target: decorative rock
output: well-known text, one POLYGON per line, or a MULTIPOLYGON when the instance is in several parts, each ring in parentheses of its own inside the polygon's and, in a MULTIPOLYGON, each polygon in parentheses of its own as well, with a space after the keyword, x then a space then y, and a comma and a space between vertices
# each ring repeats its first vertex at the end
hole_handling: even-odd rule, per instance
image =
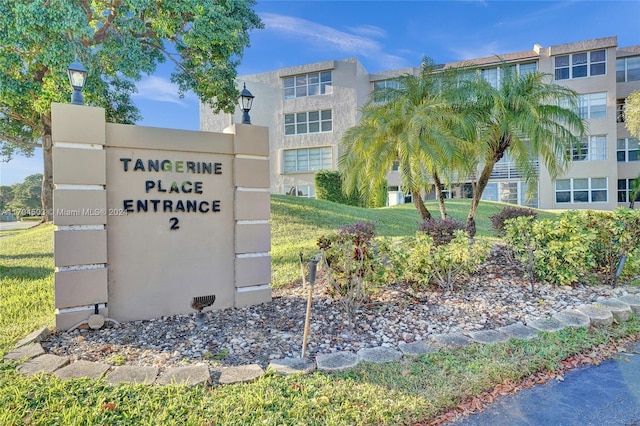
POLYGON ((585 314, 585 313, 575 309, 566 309, 552 316, 561 322, 565 325, 569 327, 587 327, 591 324, 589 316, 585 314))
POLYGON ((95 315, 91 315, 87 321, 89 328, 93 329, 94 330, 100 329, 104 324, 105 323, 105 319, 103 315, 97 314, 93 314, 95 315))
POLYGON ((116 368, 108 373, 106 377, 106 380, 109 384, 116 385, 120 383, 138 383, 151 384, 155 381, 158 374, 158 368, 153 366, 136 366, 124 365, 116 368))
POLYGON ((519 322, 510 325, 499 328, 496 330, 512 338, 527 340, 537 338, 538 335, 535 329, 529 327, 519 322))
POLYGON ((436 352, 441 347, 430 344, 425 341, 416 341, 411 343, 399 342, 398 349, 405 355, 418 355, 436 352))
POLYGON ((603 299, 598 299, 595 305, 596 306, 606 310, 610 311, 614 319, 619 322, 625 322, 630 320, 631 316, 631 310, 630 305, 626 303, 616 299, 609 299, 601 298, 603 299))
POLYGON ((45 352, 40 343, 36 343, 28 345, 19 347, 10 352, 4 356, 4 360, 7 361, 11 360, 14 361, 18 361, 27 359, 31 359, 44 354, 45 352))
POLYGON ((597 327, 605 327, 611 325, 613 322, 613 316, 611 312, 605 309, 600 308, 594 305, 584 305, 577 307, 577 311, 578 310, 589 317, 592 326, 597 327))
POLYGON ((107 364, 82 360, 79 360, 56 371, 53 374, 60 379, 66 379, 87 378, 98 379, 109 370, 110 366, 107 364))
POLYGON ((315 370, 316 366, 314 362, 308 359, 304 358, 286 358, 284 359, 279 359, 271 361, 268 367, 269 370, 272 370, 279 374, 284 375, 299 373, 309 373, 315 370))
POLYGON ((391 348, 385 347, 379 347, 375 348, 364 348, 360 349, 357 353, 360 357, 362 361, 370 362, 375 363, 382 363, 394 361, 399 359, 402 357, 402 353, 398 351, 391 348))
POLYGON ((556 332, 561 330, 565 328, 565 325, 558 318, 553 317, 551 318, 546 318, 534 319, 527 322, 526 326, 527 326, 536 330, 546 332, 556 332))
POLYGON ((622 302, 627 303, 630 307, 630 308, 636 315, 640 315, 640 296, 636 295, 634 295, 628 294, 630 295, 626 295, 617 297, 617 300, 619 300, 622 302))
POLYGON ((68 357, 62 357, 51 354, 45 354, 38 357, 34 358, 19 366, 18 367, 18 371, 27 376, 30 376, 39 373, 52 373, 70 362, 68 357))
POLYGON ((338 371, 354 367, 359 363, 360 359, 359 355, 349 352, 344 351, 328 354, 321 354, 316 357, 317 369, 325 371, 338 371))
POLYGON ((454 347, 463 347, 468 345, 473 342, 469 337, 456 333, 449 333, 445 334, 437 334, 432 336, 432 339, 441 344, 445 346, 454 347))
POLYGON ((211 381, 211 377, 208 366, 204 365, 197 365, 193 366, 176 367, 168 369, 156 379, 156 383, 160 385, 179 384, 194 386, 204 383, 207 383, 211 381))
POLYGON ((41 341, 46 339, 50 334, 50 330, 46 328, 42 328, 34 331, 17 342, 15 346, 16 348, 27 345, 33 343, 37 343, 41 341))
POLYGON ((469 336, 476 342, 484 344, 488 344, 503 343, 509 340, 509 337, 506 335, 494 330, 481 330, 483 331, 468 332, 469 336))
POLYGON ((217 382, 221 385, 237 383, 248 383, 254 381, 264 374, 264 370, 257 364, 249 364, 245 365, 230 367, 223 367, 219 369, 220 375, 217 382))

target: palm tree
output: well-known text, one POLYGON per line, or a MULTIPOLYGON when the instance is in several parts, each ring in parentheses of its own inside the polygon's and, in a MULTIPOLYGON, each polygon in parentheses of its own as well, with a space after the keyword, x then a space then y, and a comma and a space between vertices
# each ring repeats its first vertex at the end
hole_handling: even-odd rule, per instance
POLYGON ((372 193, 384 181, 389 170, 397 161, 403 191, 411 193, 414 204, 424 220, 432 217, 422 200, 420 192, 434 184, 442 218, 447 216, 441 189, 444 177, 448 176, 449 164, 456 162, 456 151, 450 131, 451 123, 455 118, 446 102, 439 92, 438 76, 434 74, 431 62, 427 58, 422 65, 420 75, 408 74, 398 78, 398 88, 385 88, 373 92, 371 100, 363 106, 360 124, 347 130, 340 141, 344 150, 338 162, 343 179, 343 188, 348 193, 358 190, 363 195, 372 193))
POLYGON ((501 69, 503 74, 502 84, 497 89, 481 78, 460 82, 458 90, 448 93, 453 94, 451 101, 467 116, 468 125, 464 127, 470 157, 473 196, 467 219, 467 227, 471 236, 475 235, 475 218, 476 210, 496 163, 507 153, 514 162, 527 183, 531 185, 537 180, 537 172, 532 161, 538 157, 542 159, 553 179, 566 170, 571 160, 569 148, 581 139, 585 130, 584 124, 577 112, 577 93, 571 89, 545 81, 548 75, 537 72, 522 75, 517 73, 514 68, 503 65, 501 69))

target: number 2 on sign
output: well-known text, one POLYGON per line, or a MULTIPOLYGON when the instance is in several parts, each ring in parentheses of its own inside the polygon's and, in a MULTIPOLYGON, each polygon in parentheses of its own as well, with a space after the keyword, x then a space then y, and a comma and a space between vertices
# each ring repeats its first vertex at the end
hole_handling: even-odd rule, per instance
POLYGON ((178 226, 179 221, 177 217, 173 217, 171 218, 170 219, 170 224, 171 222, 170 230, 177 230, 180 228, 179 225, 178 226))

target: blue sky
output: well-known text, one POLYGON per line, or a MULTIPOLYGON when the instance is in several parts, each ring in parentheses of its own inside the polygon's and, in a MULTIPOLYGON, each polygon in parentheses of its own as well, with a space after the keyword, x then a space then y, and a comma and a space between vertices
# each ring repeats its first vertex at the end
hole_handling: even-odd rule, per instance
MULTIPOLYGON (((546 46, 617 35, 619 47, 640 45, 640 0, 614 1, 491 1, 487 0, 451 1, 406 1, 384 0, 376 1, 304 0, 290 1, 264 0, 257 3, 255 9, 265 24, 265 28, 251 33, 251 47, 245 50, 238 75, 272 71, 280 68, 325 60, 358 57, 368 72, 373 72, 419 65, 422 58, 428 56, 438 63, 530 50, 535 43, 546 46)), ((156 73, 141 80, 134 99, 144 118, 139 125, 196 130, 199 126, 198 99, 192 94, 179 99, 176 88, 168 81, 171 68, 162 65, 156 73)), ((0 185, 8 185, 20 182, 28 175, 42 172, 42 159, 39 150, 32 158, 16 157, 8 163, 0 163, 0 185)))

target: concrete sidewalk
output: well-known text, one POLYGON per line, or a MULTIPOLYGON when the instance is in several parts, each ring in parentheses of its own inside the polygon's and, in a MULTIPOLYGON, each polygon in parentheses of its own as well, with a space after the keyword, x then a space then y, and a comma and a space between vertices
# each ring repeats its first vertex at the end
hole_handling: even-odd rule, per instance
POLYGON ((459 421, 449 424, 462 425, 516 426, 521 425, 544 426, 548 425, 585 426, 619 425, 632 426, 640 426, 640 342, 630 347, 627 353, 621 353, 615 359, 606 361, 597 366, 584 367, 567 373, 562 382, 556 381, 521 391, 516 394, 503 397, 483 412, 477 413, 459 421))

